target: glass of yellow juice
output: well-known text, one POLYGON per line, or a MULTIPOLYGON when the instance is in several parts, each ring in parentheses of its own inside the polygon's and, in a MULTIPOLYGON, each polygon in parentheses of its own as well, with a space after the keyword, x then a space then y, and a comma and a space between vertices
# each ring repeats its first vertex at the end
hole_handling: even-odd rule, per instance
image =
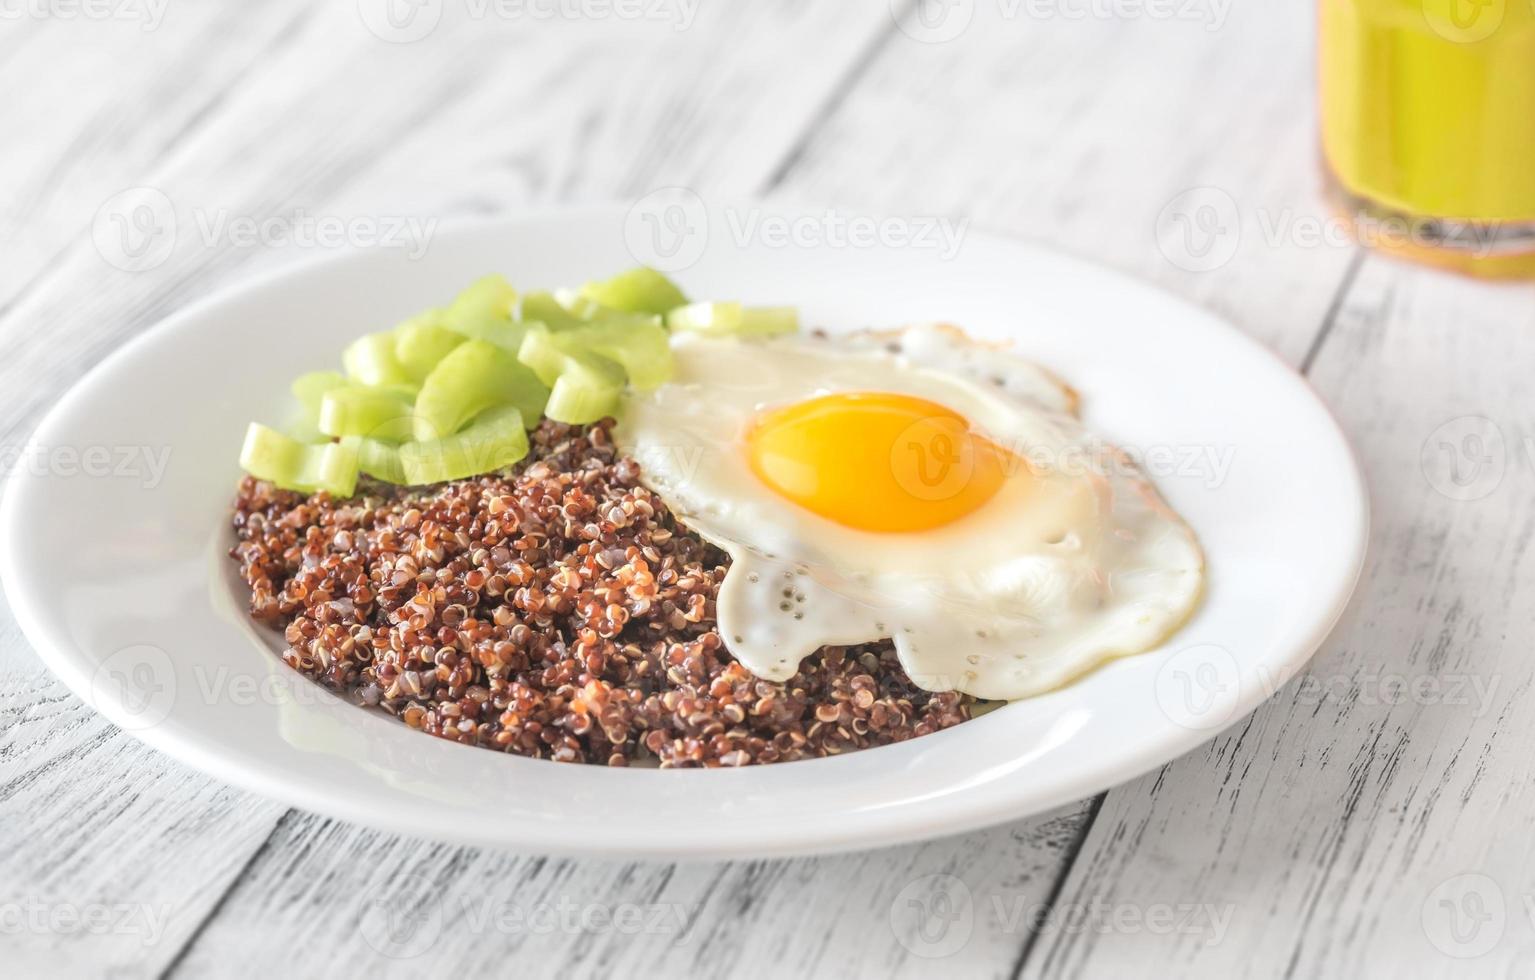
POLYGON ((1352 224, 1360 240, 1432 264, 1492 278, 1535 278, 1535 0, 1319 0, 1319 80, 1322 145, 1332 198, 1352 224))

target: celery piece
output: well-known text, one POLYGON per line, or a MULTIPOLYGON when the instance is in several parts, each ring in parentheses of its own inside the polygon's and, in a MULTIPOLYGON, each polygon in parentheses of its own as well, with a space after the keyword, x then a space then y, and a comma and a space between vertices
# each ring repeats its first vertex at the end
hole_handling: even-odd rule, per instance
POLYGON ((466 429, 441 439, 410 442, 399 447, 398 454, 405 482, 412 485, 430 484, 466 478, 504 468, 522 459, 529 452, 529 443, 522 414, 514 406, 503 406, 485 411, 466 429))
POLYGON ((545 386, 552 386, 565 366, 566 353, 554 340, 554 335, 549 328, 541 324, 530 324, 518 353, 518 360, 530 369, 545 386))
POLYGON ((413 413, 410 399, 395 387, 372 387, 349 385, 327 391, 322 397, 318 423, 319 430, 327 435, 339 437, 352 436, 366 437, 389 442, 400 442, 411 438, 413 433, 413 413))
POLYGON ((407 483, 398 447, 376 439, 353 437, 349 437, 342 442, 355 442, 361 471, 376 479, 398 485, 407 483))
POLYGON ((465 336, 441 325, 442 311, 432 310, 406 321, 396 328, 395 354, 409 379, 419 384, 443 357, 465 340, 465 336))
POLYGON ((554 331, 561 331, 582 324, 582 319, 573 314, 550 292, 541 291, 527 294, 522 301, 519 320, 525 324, 539 322, 544 324, 554 331))
POLYGON ((468 340, 446 355, 426 378, 415 404, 414 438, 418 441, 438 440, 453 435, 474 417, 489 408, 508 405, 518 408, 524 417, 536 421, 542 413, 549 390, 531 370, 519 362, 512 354, 485 340, 468 340))
POLYGON ((670 279, 653 269, 641 266, 624 272, 604 281, 587 283, 581 290, 582 294, 605 307, 620 311, 662 315, 688 302, 687 298, 670 279))
POLYGON ((554 291, 555 297, 567 314, 574 317, 578 323, 588 322, 598 317, 621 312, 604 306, 596 300, 577 289, 561 288, 554 291))
POLYGON ((618 364, 637 389, 649 390, 670 379, 673 367, 669 336, 659 324, 657 317, 632 314, 610 314, 606 320, 555 333, 539 324, 531 325, 518 354, 520 360, 534 371, 545 384, 552 386, 565 369, 567 358, 573 355, 594 354, 618 364))
POLYGON ((354 493, 359 469, 358 448, 351 443, 330 443, 314 446, 305 445, 259 423, 251 423, 240 454, 240 465, 245 471, 259 479, 267 480, 282 488, 309 493, 324 490, 336 497, 349 497, 354 493))
POLYGON ((298 404, 289 421, 283 428, 284 433, 297 441, 308 444, 329 442, 331 438, 318 429, 320 401, 326 391, 346 384, 346 379, 337 371, 317 371, 301 375, 292 382, 290 389, 298 404))
POLYGON ((516 290, 500 275, 488 275, 478 280, 462 291, 443 312, 439 325, 470 338, 488 341, 514 353, 520 344, 523 332, 520 326, 512 321, 511 312, 517 300, 516 290))
POLYGON ((621 364, 633 386, 641 390, 650 390, 670 380, 673 373, 673 359, 668 332, 661 326, 659 316, 621 313, 565 334, 556 334, 556 340, 569 352, 585 349, 621 364))
POLYGON ((667 326, 674 331, 690 331, 719 336, 750 337, 796 332, 799 328, 798 313, 794 307, 744 307, 740 302, 698 302, 673 310, 666 317, 667 326))
POLYGON ((566 353, 564 367, 552 387, 544 412, 547 417, 567 424, 580 425, 588 424, 615 413, 624 384, 623 370, 617 365, 594 354, 586 353, 570 354, 566 353))
POLYGON ((347 347, 342 356, 343 364, 347 375, 351 380, 364 385, 383 385, 409 383, 410 379, 395 353, 396 338, 393 332, 380 332, 363 336, 347 347))
POLYGON ((325 392, 344 385, 347 380, 337 371, 316 371, 302 375, 294 380, 290 387, 291 392, 308 414, 317 419, 319 414, 321 399, 325 392))

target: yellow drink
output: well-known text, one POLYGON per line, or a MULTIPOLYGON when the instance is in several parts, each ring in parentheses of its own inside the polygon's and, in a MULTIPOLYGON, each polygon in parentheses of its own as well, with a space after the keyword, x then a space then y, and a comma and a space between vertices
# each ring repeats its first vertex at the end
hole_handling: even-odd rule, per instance
POLYGON ((1426 261, 1488 276, 1535 276, 1535 0, 1319 0, 1319 63, 1323 149, 1338 200, 1359 228, 1374 227, 1370 240, 1426 261))

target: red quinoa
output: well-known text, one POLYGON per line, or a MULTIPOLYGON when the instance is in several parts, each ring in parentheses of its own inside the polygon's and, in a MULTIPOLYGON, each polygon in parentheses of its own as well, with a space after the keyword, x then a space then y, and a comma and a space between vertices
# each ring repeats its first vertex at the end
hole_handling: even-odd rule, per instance
POLYGON ((412 491, 367 483, 352 500, 334 500, 322 493, 307 497, 247 477, 240 485, 232 519, 238 542, 231 550, 249 587, 252 617, 285 633, 285 662, 322 684, 392 713, 411 727, 461 742, 559 761, 623 764, 656 759, 662 767, 738 765, 825 756, 905 740, 967 720, 971 700, 953 693, 931 694, 912 685, 888 642, 822 649, 786 684, 759 680, 730 656, 715 629, 714 600, 729 559, 676 521, 661 500, 639 484, 637 463, 616 453, 607 421, 583 430, 546 421, 532 433, 530 457, 508 472, 412 491))

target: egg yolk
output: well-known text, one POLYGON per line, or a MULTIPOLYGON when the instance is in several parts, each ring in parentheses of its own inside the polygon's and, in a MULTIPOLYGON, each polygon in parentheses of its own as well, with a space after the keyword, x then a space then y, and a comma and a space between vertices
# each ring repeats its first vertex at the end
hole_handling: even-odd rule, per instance
POLYGON ((914 532, 940 527, 973 513, 995 495, 1021 461, 971 429, 966 419, 949 408, 921 398, 889 393, 836 393, 759 414, 745 436, 750 467, 761 480, 785 498, 813 512, 848 527, 875 532, 914 532))

